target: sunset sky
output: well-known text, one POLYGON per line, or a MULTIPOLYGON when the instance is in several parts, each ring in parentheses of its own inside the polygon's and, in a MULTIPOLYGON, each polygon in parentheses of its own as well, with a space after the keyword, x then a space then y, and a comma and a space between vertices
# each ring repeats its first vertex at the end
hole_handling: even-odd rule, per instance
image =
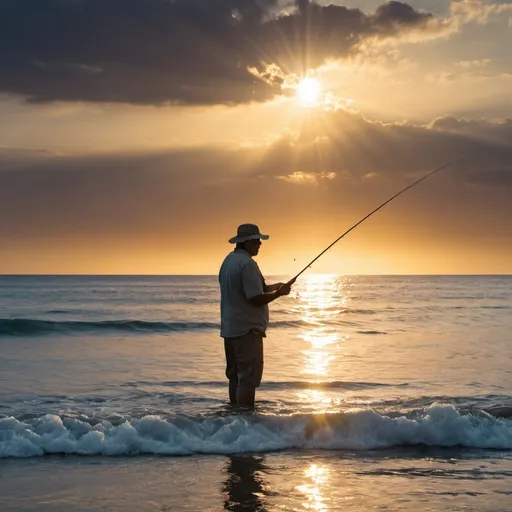
POLYGON ((293 274, 363 216, 417 178, 449 162, 464 159, 409 190, 347 236, 312 267, 315 272, 359 274, 512 274, 512 0, 412 0, 408 2, 273 0, 0 0, 0 273, 99 274, 216 274, 239 223, 256 223, 272 237, 263 246, 257 261, 265 274, 293 274))

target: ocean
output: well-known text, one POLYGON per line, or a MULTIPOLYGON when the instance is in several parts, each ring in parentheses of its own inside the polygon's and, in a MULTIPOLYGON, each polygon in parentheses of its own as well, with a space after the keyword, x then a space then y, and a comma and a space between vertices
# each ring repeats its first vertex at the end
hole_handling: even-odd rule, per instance
POLYGON ((222 339, 219 335, 219 290, 216 276, 0 276, 0 512, 128 511, 359 511, 363 510, 512 511, 512 276, 346 276, 305 274, 295 285, 291 294, 270 304, 271 323, 265 339, 265 368, 255 413, 241 413, 228 408, 222 339))

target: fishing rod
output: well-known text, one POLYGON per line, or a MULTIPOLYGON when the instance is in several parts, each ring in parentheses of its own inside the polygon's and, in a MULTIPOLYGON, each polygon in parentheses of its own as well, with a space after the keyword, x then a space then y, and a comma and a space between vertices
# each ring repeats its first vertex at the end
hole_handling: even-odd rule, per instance
POLYGON ((340 236, 318 255, 295 276, 290 282, 294 282, 303 273, 326 252, 331 248, 339 241, 363 222, 394 199, 417 184, 438 172, 462 160, 465 157, 461 157, 458 159, 448 163, 432 171, 401 190, 364 217, 340 236))

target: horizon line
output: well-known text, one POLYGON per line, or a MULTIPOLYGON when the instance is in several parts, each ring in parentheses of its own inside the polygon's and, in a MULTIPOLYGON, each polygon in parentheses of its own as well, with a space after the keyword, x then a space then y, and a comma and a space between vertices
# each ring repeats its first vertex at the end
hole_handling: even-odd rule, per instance
MULTIPOLYGON (((217 274, 140 274, 90 273, 64 273, 60 274, 56 273, 0 273, 0 277, 217 277, 217 274)), ((321 272, 311 272, 310 275, 332 275, 343 276, 366 277, 511 277, 512 273, 462 273, 458 274, 452 273, 414 273, 404 274, 398 273, 376 274, 368 274, 321 272)), ((285 276, 289 274, 281 273, 268 273, 265 275, 274 276, 285 276)))

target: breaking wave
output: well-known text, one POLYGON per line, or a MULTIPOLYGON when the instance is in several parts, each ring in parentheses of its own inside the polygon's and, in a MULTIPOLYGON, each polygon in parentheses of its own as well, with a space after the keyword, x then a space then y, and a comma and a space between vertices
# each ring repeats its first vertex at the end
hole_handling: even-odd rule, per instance
POLYGON ((368 409, 353 410, 344 413, 279 415, 243 414, 232 413, 211 417, 192 417, 178 416, 167 419, 152 415, 139 418, 120 418, 110 421, 84 417, 70 417, 48 414, 27 420, 8 417, 0 419, 0 457, 22 458, 56 454, 100 455, 107 456, 150 454, 177 456, 197 454, 230 454, 248 452, 256 453, 289 449, 367 450, 420 445, 436 447, 459 447, 508 450, 512 449, 512 420, 494 417, 484 412, 463 414, 451 405, 434 404, 409 416, 390 417, 368 409))

